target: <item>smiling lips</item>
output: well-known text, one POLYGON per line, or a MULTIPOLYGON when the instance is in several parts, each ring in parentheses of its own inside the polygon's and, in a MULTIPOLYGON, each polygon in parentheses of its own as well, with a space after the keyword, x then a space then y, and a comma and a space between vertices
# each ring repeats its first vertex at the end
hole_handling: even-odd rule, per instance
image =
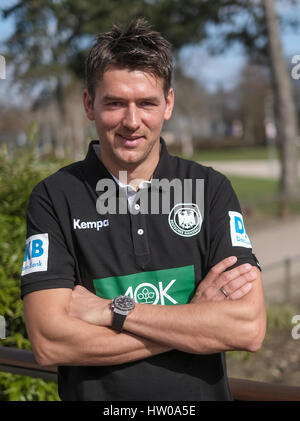
POLYGON ((120 139, 124 142, 124 145, 129 147, 133 147, 137 146, 144 137, 145 136, 129 136, 127 135, 125 136, 121 134, 117 134, 120 139))

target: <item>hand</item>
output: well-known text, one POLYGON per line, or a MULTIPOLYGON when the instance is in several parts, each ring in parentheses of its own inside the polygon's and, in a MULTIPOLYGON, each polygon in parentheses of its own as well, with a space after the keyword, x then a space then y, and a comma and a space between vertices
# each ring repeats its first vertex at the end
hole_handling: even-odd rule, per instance
POLYGON ((249 264, 244 264, 228 271, 225 270, 236 263, 237 259, 234 255, 230 257, 226 258, 211 268, 206 276, 199 285, 194 296, 190 302, 195 303, 206 301, 221 301, 226 299, 233 300, 240 299, 251 290, 253 281, 256 279, 255 269, 249 264), (224 288, 228 295, 227 297, 222 293, 221 288, 224 288))
POLYGON ((103 326, 111 326, 112 322, 112 311, 110 307, 111 300, 101 298, 92 293, 85 288, 77 284, 72 291, 71 300, 69 306, 69 315, 73 317, 77 318, 89 323, 98 325, 103 326))

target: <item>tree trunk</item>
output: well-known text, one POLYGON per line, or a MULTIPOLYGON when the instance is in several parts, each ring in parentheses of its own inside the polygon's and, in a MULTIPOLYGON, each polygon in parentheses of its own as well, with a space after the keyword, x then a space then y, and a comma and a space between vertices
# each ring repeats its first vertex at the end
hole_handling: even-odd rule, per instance
POLYGON ((69 152, 67 146, 67 139, 66 118, 65 97, 64 97, 62 81, 60 75, 57 78, 57 83, 55 91, 55 99, 58 112, 58 119, 57 126, 55 132, 55 153, 56 157, 63 158, 67 157, 66 156, 69 152))
POLYGON ((281 158, 281 167, 280 194, 282 206, 281 211, 282 216, 286 216, 288 203, 290 199, 296 196, 298 176, 297 175, 297 147, 296 143, 297 135, 297 123, 296 110, 292 92, 292 87, 288 70, 286 66, 280 39, 275 8, 274 0, 262 0, 265 14, 266 25, 268 36, 271 71, 273 80, 276 118, 280 144, 281 158))

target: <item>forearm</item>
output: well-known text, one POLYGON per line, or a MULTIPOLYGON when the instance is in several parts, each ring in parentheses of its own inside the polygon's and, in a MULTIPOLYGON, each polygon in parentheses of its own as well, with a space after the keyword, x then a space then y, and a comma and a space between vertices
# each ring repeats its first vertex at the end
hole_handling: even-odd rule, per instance
POLYGON ((35 344, 35 353, 39 364, 46 366, 51 365, 117 365, 150 357, 170 350, 170 348, 130 333, 118 333, 109 328, 93 325, 71 317, 70 316, 60 317, 58 321, 53 320, 53 326, 60 326, 59 328, 50 330, 48 325, 48 332, 37 338, 32 338, 32 343, 35 344))
POLYGON ((158 306, 143 305, 143 308, 136 306, 135 311, 126 320, 124 327, 127 331, 146 338, 151 339, 155 338, 159 342, 165 345, 173 347, 186 352, 197 353, 212 353, 221 351, 230 347, 228 339, 223 324, 227 317, 222 317, 222 322, 216 317, 215 312, 219 311, 218 307, 223 306, 223 303, 202 303, 200 304, 192 304, 168 307, 158 306), (218 330, 223 332, 218 334, 218 330))
POLYGON ((136 306, 134 310, 127 318, 124 325, 125 330, 139 336, 159 342, 164 345, 191 353, 212 353, 234 349, 241 349, 254 351, 260 347, 260 342, 264 335, 264 312, 262 308, 261 314, 255 314, 254 307, 251 302, 251 298, 247 297, 247 300, 208 302, 175 306, 154 306, 142 304, 136 306))
MULTIPOLYGON (((265 312, 261 278, 258 269, 253 271, 243 265, 224 274, 224 265, 233 264, 225 259, 213 268, 198 287, 192 303, 182 305, 170 306, 139 304, 128 314, 124 324, 124 330, 136 336, 136 340, 143 338, 149 341, 161 344, 169 349, 178 349, 186 352, 197 353, 212 353, 232 349, 238 349, 255 350, 264 336, 265 312), (235 293, 240 292, 242 298, 231 300, 224 300, 224 296, 220 291, 220 287, 225 285, 229 293, 235 293), (254 283, 250 291, 247 287, 242 294, 240 288, 246 285, 249 280, 254 283)), ((81 286, 76 286, 72 292, 72 297, 68 312, 73 317, 98 326, 108 327, 112 326, 112 312, 109 300, 97 297, 81 286)))

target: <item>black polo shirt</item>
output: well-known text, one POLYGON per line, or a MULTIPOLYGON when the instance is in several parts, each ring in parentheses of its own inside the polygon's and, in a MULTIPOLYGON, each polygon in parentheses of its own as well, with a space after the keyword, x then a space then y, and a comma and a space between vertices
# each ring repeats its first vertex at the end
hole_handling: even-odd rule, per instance
MULTIPOLYGON (((142 199, 132 206, 136 212, 125 212, 121 214, 117 203, 117 211, 99 215, 99 208, 115 198, 122 198, 122 191, 95 153, 94 147, 99 141, 91 141, 86 159, 63 168, 38 184, 32 192, 27 213, 27 237, 21 281, 21 296, 37 290, 53 288, 72 288, 76 284, 82 285, 99 296, 110 299, 123 293, 132 296, 136 302, 163 305, 172 305, 188 303, 198 285, 212 266, 226 257, 233 255, 238 257, 238 264, 249 263, 257 266, 257 259, 252 253, 251 244, 245 230, 239 203, 228 179, 213 169, 193 162, 169 155, 162 138, 160 160, 154 173, 150 188, 145 192, 148 200, 148 213, 142 199), (168 189, 168 185, 175 180, 183 186, 181 200, 174 188, 168 189), (159 211, 149 212, 157 197, 161 206, 159 211), (102 180, 108 180, 115 189, 110 191, 103 185, 102 180), (161 205, 165 197, 169 204, 169 210, 161 205), (193 180, 188 184, 183 180, 193 180)), ((159 400, 231 400, 226 374, 225 354, 197 355, 174 350, 139 361, 115 366, 58 366, 58 379, 59 393, 62 400, 159 400)))

